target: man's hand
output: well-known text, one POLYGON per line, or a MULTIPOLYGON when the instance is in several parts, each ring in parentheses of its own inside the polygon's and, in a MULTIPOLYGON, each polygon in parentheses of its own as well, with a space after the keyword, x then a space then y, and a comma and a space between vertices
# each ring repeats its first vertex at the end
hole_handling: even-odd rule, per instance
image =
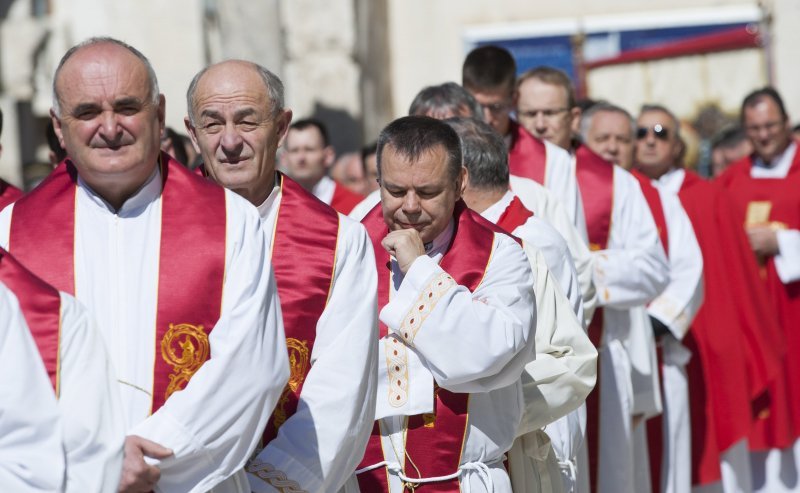
POLYGON ((756 226, 748 227, 746 231, 751 248, 758 257, 763 258, 767 258, 776 255, 779 251, 776 230, 770 226, 766 225, 756 226))
POLYGON ((173 451, 156 443, 134 435, 126 437, 124 445, 124 459, 122 473, 119 488, 119 493, 126 493, 149 492, 153 490, 160 477, 160 471, 157 467, 148 465, 144 460, 144 456, 157 459, 163 459, 173 455, 173 451))
POLYGON ((400 230, 392 231, 382 240, 382 247, 391 255, 395 258, 402 273, 406 274, 414 261, 419 257, 425 255, 425 248, 418 231, 414 229, 404 229, 400 230))

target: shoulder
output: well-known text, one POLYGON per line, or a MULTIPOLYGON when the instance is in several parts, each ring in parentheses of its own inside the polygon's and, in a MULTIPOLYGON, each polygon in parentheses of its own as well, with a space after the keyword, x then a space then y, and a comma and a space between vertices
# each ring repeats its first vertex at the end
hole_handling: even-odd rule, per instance
POLYGON ((566 150, 548 141, 544 141, 544 145, 547 153, 547 163, 558 163, 559 168, 554 168, 552 172, 560 172, 565 174, 570 172, 570 167, 562 167, 566 164, 570 164, 572 160, 571 154, 566 150))

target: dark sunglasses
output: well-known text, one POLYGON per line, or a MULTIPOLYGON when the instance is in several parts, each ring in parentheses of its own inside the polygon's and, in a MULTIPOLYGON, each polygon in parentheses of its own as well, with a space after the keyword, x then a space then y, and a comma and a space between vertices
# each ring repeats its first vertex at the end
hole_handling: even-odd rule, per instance
POLYGON ((652 129, 654 136, 659 139, 664 141, 668 140, 669 136, 669 131, 666 127, 665 129, 661 124, 657 124, 652 127, 638 127, 636 133, 636 138, 639 140, 646 138, 650 130, 652 129))

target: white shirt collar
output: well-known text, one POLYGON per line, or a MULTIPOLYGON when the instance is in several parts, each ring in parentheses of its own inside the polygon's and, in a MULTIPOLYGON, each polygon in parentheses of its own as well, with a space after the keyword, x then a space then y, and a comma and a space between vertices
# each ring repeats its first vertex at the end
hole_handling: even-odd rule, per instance
POLYGON ((433 258, 440 254, 444 254, 450 243, 454 230, 454 220, 451 218, 446 227, 433 241, 425 245, 426 252, 428 256, 433 258))
POLYGON ((673 194, 677 194, 679 193, 685 177, 685 170, 682 168, 671 168, 658 179, 653 181, 660 189, 673 194))
POLYGON ((266 199, 257 208, 262 219, 263 220, 267 219, 280 202, 281 190, 280 182, 281 178, 277 171, 275 174, 274 185, 272 190, 266 199))
POLYGON ((325 203, 330 205, 333 197, 336 185, 336 182, 328 176, 323 176, 312 189, 312 194, 325 203))
POLYGON ((513 192, 507 191, 502 198, 482 212, 481 216, 492 223, 496 224, 502 215, 511 203, 515 196, 513 192))
POLYGON ((78 187, 83 190, 92 203, 101 208, 105 209, 109 212, 121 216, 129 216, 133 215, 157 199, 161 193, 162 187, 161 175, 159 166, 156 166, 154 170, 142 186, 130 197, 123 204, 118 211, 114 207, 98 194, 78 175, 78 187))
POLYGON ((781 155, 775 158, 771 163, 767 163, 758 156, 753 161, 753 165, 751 168, 751 176, 759 178, 785 178, 791 167, 794 156, 797 149, 797 142, 793 140, 781 155))

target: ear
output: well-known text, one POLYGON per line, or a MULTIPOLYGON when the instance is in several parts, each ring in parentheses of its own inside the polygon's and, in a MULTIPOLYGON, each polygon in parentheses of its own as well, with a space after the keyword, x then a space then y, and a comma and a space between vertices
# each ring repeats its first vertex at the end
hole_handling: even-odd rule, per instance
POLYGON ((159 94, 158 107, 157 113, 158 117, 160 134, 163 134, 165 127, 165 97, 163 94, 159 94))
POLYGON ((279 137, 278 146, 276 147, 281 147, 284 143, 289 127, 291 123, 293 114, 291 109, 287 109, 282 111, 280 115, 276 119, 276 132, 279 137))
POLYGON ((193 147, 198 154, 202 154, 197 140, 196 129, 192 124, 189 118, 185 116, 184 122, 187 132, 190 137, 193 147))
POLYGON ((457 183, 458 191, 458 198, 461 198, 463 196, 468 184, 469 178, 469 174, 467 168, 462 165, 459 175, 457 183))
POLYGON ((65 148, 62 130, 60 118, 56 114, 53 108, 51 108, 50 111, 51 120, 54 127, 54 131, 57 137, 62 148, 66 149, 65 148))
POLYGON ((580 123, 582 112, 579 107, 575 106, 570 111, 571 125, 571 129, 573 133, 578 134, 580 133, 580 123))
POLYGON ((325 158, 324 163, 326 168, 330 168, 334 164, 336 156, 333 146, 329 145, 323 149, 324 156, 325 158))

